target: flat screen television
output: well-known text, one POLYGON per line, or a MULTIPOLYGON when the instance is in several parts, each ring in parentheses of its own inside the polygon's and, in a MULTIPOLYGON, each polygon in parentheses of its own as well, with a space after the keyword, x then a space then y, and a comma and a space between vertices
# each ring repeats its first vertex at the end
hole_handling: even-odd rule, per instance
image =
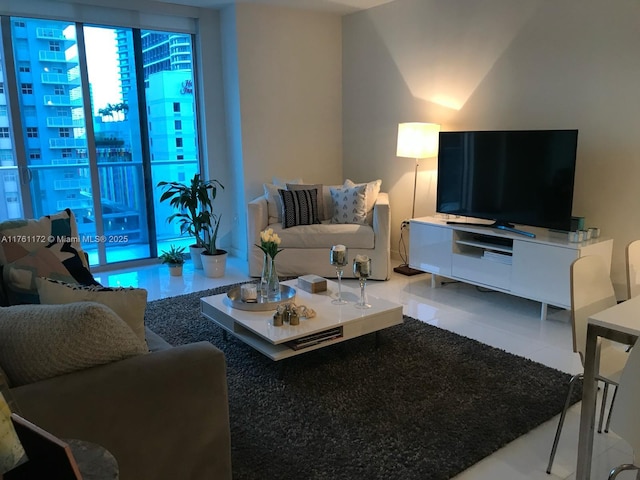
POLYGON ((513 130, 508 131, 474 131, 440 132, 439 141, 436 212, 446 214, 492 220, 495 228, 514 229, 515 224, 570 231, 578 130, 513 130))

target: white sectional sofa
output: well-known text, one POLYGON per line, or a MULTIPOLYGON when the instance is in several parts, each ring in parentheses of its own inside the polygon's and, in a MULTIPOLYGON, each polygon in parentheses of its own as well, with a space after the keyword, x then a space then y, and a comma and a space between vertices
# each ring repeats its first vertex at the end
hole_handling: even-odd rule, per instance
MULTIPOLYGON (((251 276, 257 277, 261 276, 264 253, 255 245, 260 243, 260 232, 271 227, 281 238, 281 246, 284 250, 277 255, 276 260, 277 271, 280 276, 288 276, 314 274, 328 278, 336 278, 336 268, 329 263, 331 245, 342 244, 348 248, 350 265, 357 254, 368 255, 372 261, 372 280, 387 280, 391 275, 390 252, 390 210, 388 194, 384 192, 377 192, 373 209, 369 213, 366 224, 335 224, 330 221, 333 205, 329 186, 317 185, 324 193, 318 196, 318 201, 323 203, 321 210, 325 213, 320 215, 321 223, 283 228, 282 220, 277 218, 273 212, 277 211, 274 200, 265 187, 265 194, 251 201, 248 205, 248 236, 249 270, 251 276)), ((344 273, 344 278, 353 278, 352 268, 346 267, 344 273)))

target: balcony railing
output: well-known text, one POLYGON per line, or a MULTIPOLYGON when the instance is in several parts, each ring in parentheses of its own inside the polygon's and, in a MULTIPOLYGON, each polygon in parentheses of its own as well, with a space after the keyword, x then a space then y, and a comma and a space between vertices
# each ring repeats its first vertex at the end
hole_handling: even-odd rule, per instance
POLYGON ((44 105, 49 106, 75 106, 79 107, 82 106, 82 98, 72 98, 68 95, 44 95, 43 97, 44 105))
POLYGON ((83 119, 75 119, 71 117, 66 117, 61 116, 57 117, 47 117, 46 121, 47 127, 53 127, 51 128, 62 127, 70 127, 81 128, 85 126, 83 119))
POLYGON ((44 62, 54 62, 58 63, 63 62, 74 64, 78 64, 78 59, 77 54, 71 57, 67 57, 66 53, 62 51, 58 51, 40 50, 38 53, 39 61, 44 62))
POLYGON ((53 149, 66 148, 87 148, 87 140, 82 138, 49 138, 49 147, 53 149))
POLYGON ((46 28, 40 27, 36 29, 36 37, 40 39, 57 40, 62 40, 75 41, 75 38, 70 38, 65 36, 63 29, 50 28, 46 28))
POLYGON ((41 80, 43 84, 80 85, 80 79, 78 75, 71 75, 69 71, 68 73, 41 73, 41 80))

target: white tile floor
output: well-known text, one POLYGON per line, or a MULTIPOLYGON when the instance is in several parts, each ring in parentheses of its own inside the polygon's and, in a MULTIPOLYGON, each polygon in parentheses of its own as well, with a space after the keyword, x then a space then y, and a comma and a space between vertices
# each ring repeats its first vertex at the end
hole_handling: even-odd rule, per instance
MULTIPOLYGON (((547 320, 541 321, 538 303, 458 283, 452 283, 432 289, 429 274, 407 277, 393 273, 392 280, 385 282, 370 282, 367 286, 369 293, 401 303, 404 307, 404 313, 434 325, 570 373, 578 373, 581 369, 580 360, 572 351, 571 329, 567 312, 550 308, 547 320)), ((468 480, 575 479, 577 439, 580 407, 579 403, 569 410, 551 476, 545 473, 549 453, 557 422, 557 417, 518 439, 457 476, 455 480, 468 480)), ((194 271, 190 262, 186 262, 183 277, 170 277, 165 266, 159 265, 97 274, 98 281, 105 285, 116 286, 138 286, 148 289, 150 300, 177 295, 247 280, 246 269, 241 261, 235 258, 229 258, 225 277, 218 279, 205 278, 201 271, 194 271)), ((606 479, 610 469, 618 464, 633 461, 630 447, 613 433, 596 435, 592 479, 606 479)), ((617 478, 624 480, 634 479, 633 472, 625 472, 617 478)), ((346 280, 347 285, 356 286, 356 280, 346 280)))

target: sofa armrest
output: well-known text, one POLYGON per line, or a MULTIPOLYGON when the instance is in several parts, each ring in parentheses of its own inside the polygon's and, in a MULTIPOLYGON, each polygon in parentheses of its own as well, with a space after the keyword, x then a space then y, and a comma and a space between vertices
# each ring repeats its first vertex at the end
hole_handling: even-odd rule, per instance
POLYGON ((373 227, 377 244, 379 240, 385 242, 386 248, 390 248, 390 234, 391 226, 389 197, 387 192, 380 192, 377 198, 373 211, 373 227))
POLYGON ((208 342, 200 342, 167 349, 68 374, 15 388, 11 390, 24 417, 61 438, 74 438, 90 441, 104 446, 115 456, 119 464, 121 480, 132 480, 144 478, 163 479, 192 479, 231 479, 230 437, 225 358, 221 351, 208 342))
POLYGON ((260 243, 260 232, 268 228, 268 207, 266 197, 263 195, 251 201, 248 204, 247 223, 248 221, 247 232, 248 243, 247 252, 249 260, 249 276, 260 276, 262 265, 260 261, 256 261, 256 258, 262 258, 262 254, 255 245, 260 243))

